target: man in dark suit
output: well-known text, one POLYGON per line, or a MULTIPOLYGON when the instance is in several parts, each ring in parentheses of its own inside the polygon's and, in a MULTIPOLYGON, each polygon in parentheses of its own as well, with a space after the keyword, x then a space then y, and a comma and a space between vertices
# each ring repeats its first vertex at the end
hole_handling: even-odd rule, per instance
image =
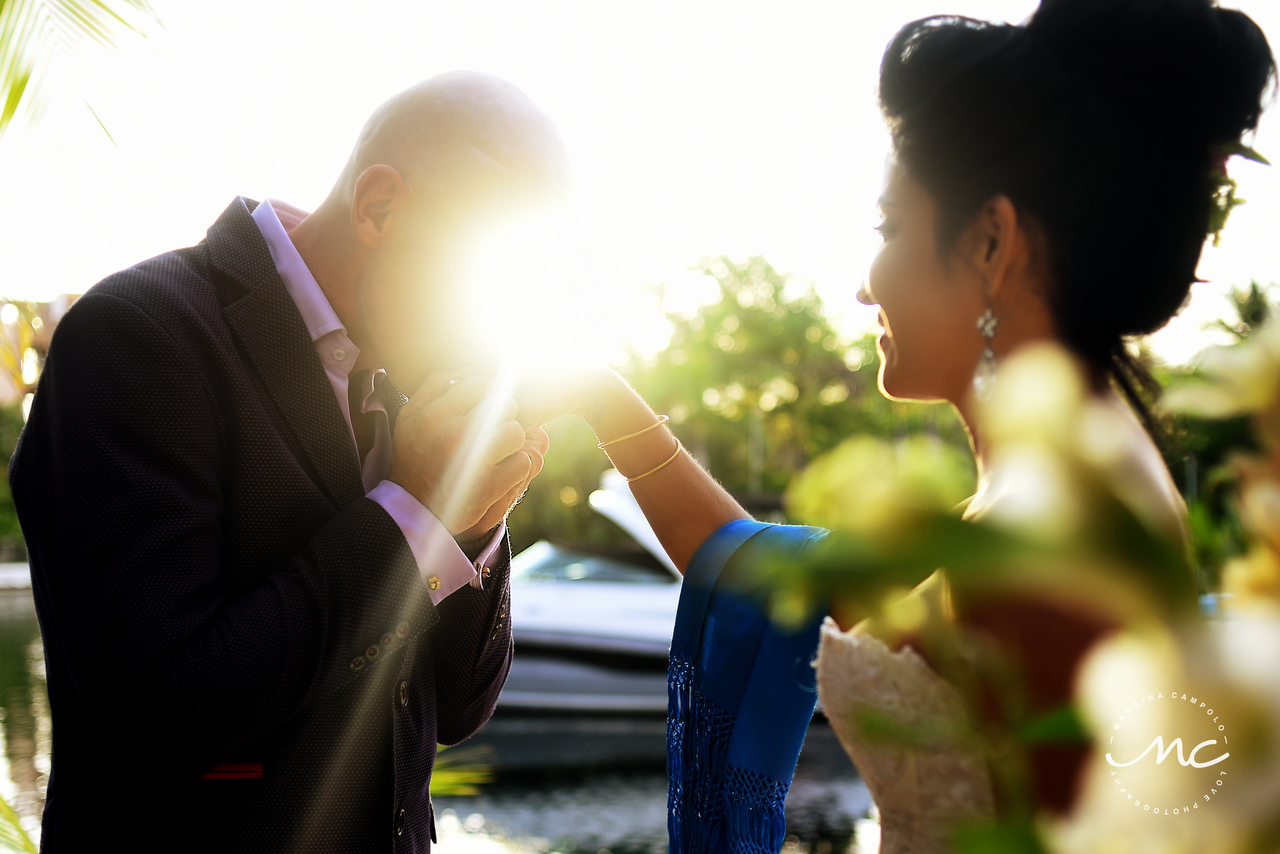
POLYGON ((94 851, 113 836, 135 851, 427 851, 435 833, 429 786, 437 742, 453 744, 473 734, 492 713, 511 659, 506 514, 541 466, 547 435, 517 421, 517 405, 485 378, 450 372, 484 335, 483 324, 463 314, 458 277, 470 243, 496 213, 559 193, 565 174, 562 146, 551 123, 514 87, 493 78, 462 72, 430 80, 393 98, 372 116, 333 191, 311 215, 279 202, 233 201, 199 245, 160 256, 101 281, 66 314, 56 334, 9 476, 28 546, 46 657, 53 722, 53 764, 43 825, 44 851, 94 851))

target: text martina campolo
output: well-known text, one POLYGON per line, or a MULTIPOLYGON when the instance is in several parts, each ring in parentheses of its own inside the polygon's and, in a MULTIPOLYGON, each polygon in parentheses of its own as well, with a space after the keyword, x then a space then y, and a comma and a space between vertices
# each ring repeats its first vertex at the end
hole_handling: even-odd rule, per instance
POLYGON ((1127 772, 1111 769, 1109 776, 1118 794, 1135 807, 1154 814, 1173 816, 1185 815, 1216 796, 1225 782, 1226 772, 1220 768, 1210 773, 1213 778, 1185 777, 1178 787, 1189 786, 1178 795, 1165 787, 1179 778, 1166 776, 1180 768, 1187 769, 1183 775, 1220 765, 1230 757, 1226 728, 1211 705, 1196 695, 1175 691, 1170 693, 1154 692, 1129 703, 1113 725, 1108 744, 1112 747, 1105 755, 1106 762, 1114 769, 1133 769, 1127 772), (1156 771, 1172 755, 1177 760, 1156 771), (1176 801, 1176 806, 1151 801, 1176 801), (1188 753, 1184 745, 1193 744, 1188 753))

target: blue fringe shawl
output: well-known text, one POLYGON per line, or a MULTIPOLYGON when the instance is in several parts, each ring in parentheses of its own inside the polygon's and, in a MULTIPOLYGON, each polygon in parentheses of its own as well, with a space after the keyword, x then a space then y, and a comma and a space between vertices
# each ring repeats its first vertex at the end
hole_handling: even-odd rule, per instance
POLYGON ((794 557, 825 534, 821 529, 764 524, 742 519, 723 526, 701 546, 686 570, 670 655, 667 741, 669 850, 674 854, 772 854, 779 851, 785 838, 784 804, 816 700, 813 660, 825 607, 801 630, 788 632, 770 622, 763 608, 764 593, 732 582, 749 564, 779 556, 794 557))

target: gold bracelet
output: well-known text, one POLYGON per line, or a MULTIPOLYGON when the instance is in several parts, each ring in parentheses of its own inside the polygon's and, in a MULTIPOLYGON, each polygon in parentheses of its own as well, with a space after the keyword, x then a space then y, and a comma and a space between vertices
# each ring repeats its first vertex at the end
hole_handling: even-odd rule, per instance
POLYGON ((669 417, 666 415, 662 415, 657 422, 646 427, 641 430, 604 442, 598 443, 598 448, 603 450, 608 446, 616 444, 629 439, 635 438, 660 427, 669 422, 669 417))
POLYGON ((632 477, 625 478, 628 483, 632 483, 655 473, 666 467, 678 457, 684 449, 679 439, 677 437, 677 447, 672 456, 654 468, 642 474, 632 477))

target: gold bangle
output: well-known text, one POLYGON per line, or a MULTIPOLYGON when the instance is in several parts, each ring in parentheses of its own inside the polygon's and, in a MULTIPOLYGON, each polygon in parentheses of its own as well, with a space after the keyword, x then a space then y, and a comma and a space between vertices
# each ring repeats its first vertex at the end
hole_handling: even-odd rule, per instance
POLYGON ((632 483, 655 473, 666 467, 678 457, 684 449, 679 439, 677 437, 677 447, 672 456, 654 468, 642 474, 632 477, 625 478, 628 483, 632 483))
POLYGON ((669 422, 669 417, 666 415, 662 415, 657 422, 646 427, 641 430, 604 442, 598 443, 598 448, 603 450, 608 446, 616 444, 629 439, 635 438, 660 427, 669 422))

